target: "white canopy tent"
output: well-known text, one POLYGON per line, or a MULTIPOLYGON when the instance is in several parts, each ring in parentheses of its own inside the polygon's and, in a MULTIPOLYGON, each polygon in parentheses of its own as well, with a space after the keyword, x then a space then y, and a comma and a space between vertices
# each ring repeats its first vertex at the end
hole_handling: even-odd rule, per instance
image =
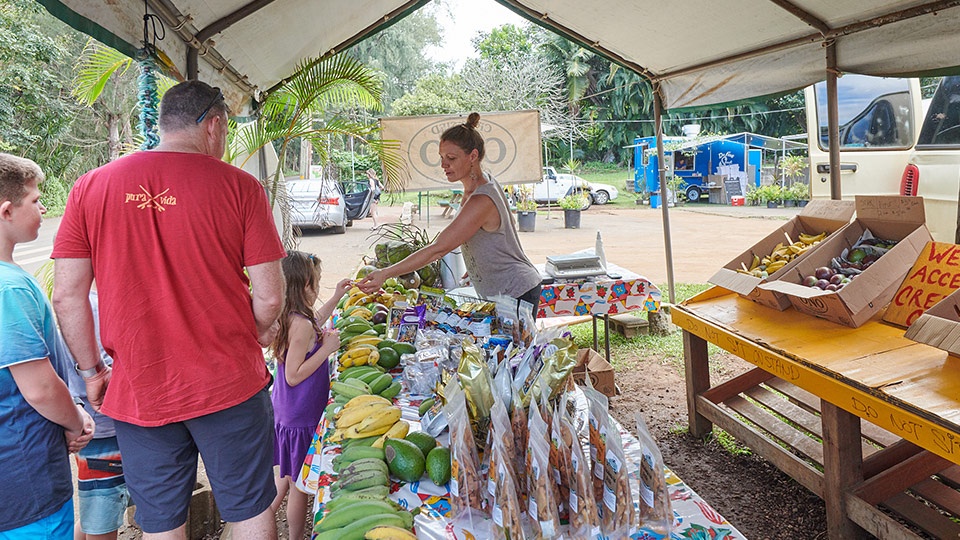
MULTIPOLYGON (((656 132, 662 134, 661 109, 714 104, 797 89, 826 79, 829 101, 832 197, 840 199, 839 148, 831 142, 837 139, 836 76, 846 72, 882 76, 939 75, 960 65, 960 0, 689 0, 670 2, 645 0, 495 0, 532 21, 580 43, 649 79, 658 91, 655 106, 656 132)), ((171 67, 187 78, 199 78, 221 87, 236 111, 249 98, 256 99, 291 75, 301 61, 321 55, 335 54, 424 5, 428 0, 149 0, 143 2, 98 0, 38 0, 56 17, 133 57, 144 38, 144 8, 159 17, 167 29, 166 38, 156 44, 159 51, 170 59, 171 67)), ((668 205, 662 204, 670 300, 674 300, 668 205)))

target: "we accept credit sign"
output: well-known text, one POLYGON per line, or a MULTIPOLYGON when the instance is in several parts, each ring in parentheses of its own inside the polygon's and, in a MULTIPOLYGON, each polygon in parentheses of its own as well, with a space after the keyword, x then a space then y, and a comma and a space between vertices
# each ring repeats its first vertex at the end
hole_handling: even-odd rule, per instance
POLYGON ((910 326, 921 314, 960 287, 960 245, 937 242, 929 242, 921 253, 913 267, 907 275, 887 310, 883 318, 887 322, 901 326, 910 326))
MULTIPOLYGON (((490 172, 501 185, 536 182, 541 178, 541 147, 539 110, 482 113, 477 129, 485 141, 485 157, 481 165, 485 171, 490 172)), ((460 187, 459 183, 451 184, 446 178, 440 165, 439 146, 440 136, 447 128, 466 122, 466 114, 405 117, 389 117, 380 119, 383 139, 399 141, 401 153, 405 161, 407 178, 404 183, 405 190, 414 191, 440 190, 460 187)))

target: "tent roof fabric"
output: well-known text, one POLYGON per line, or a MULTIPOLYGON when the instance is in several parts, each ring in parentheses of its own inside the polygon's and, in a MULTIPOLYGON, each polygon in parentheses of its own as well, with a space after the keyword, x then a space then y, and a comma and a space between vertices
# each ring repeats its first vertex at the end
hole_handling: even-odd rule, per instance
MULTIPOLYGON (((682 2, 661 2, 650 0, 496 0, 521 15, 582 44, 660 84, 667 109, 722 103, 797 89, 825 79, 825 43, 836 43, 838 71, 883 76, 901 76, 958 72, 956 52, 960 47, 960 0, 686 0, 682 2)), ((156 44, 178 73, 187 75, 187 50, 199 49, 199 78, 221 87, 232 103, 239 104, 276 86, 293 73, 303 60, 340 51, 427 3, 423 0, 147 0, 151 13, 159 14, 167 29, 166 39, 156 44), (200 44, 196 37, 204 28, 236 12, 246 15, 200 44)), ((140 47, 143 34, 143 3, 101 0, 37 0, 60 19, 129 54, 140 47)))

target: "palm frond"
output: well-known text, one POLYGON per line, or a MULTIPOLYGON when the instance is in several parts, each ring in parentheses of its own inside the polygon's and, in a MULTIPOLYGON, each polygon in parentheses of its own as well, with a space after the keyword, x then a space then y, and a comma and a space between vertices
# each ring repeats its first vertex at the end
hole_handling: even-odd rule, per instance
POLYGON ((128 57, 113 49, 97 42, 91 38, 87 43, 76 65, 77 71, 71 93, 80 102, 89 106, 93 104, 102 93, 107 83, 112 76, 119 71, 123 73, 131 66, 133 61, 128 57))

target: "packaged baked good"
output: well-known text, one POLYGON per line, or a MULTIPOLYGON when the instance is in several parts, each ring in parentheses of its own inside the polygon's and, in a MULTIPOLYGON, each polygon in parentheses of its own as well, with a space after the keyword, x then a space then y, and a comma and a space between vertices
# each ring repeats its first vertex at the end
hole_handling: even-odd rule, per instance
POLYGON ((638 480, 635 490, 638 510, 638 525, 669 538, 673 524, 673 512, 670 498, 665 478, 665 470, 662 456, 640 413, 636 413, 635 420, 637 431, 637 437, 640 448, 638 456, 629 456, 637 458, 631 464, 638 480))
POLYGON ((460 385, 458 377, 454 376, 444 389, 446 403, 444 410, 448 422, 450 439, 451 467, 450 491, 452 512, 455 517, 469 511, 470 508, 483 510, 483 491, 479 459, 467 409, 466 399, 460 385))

